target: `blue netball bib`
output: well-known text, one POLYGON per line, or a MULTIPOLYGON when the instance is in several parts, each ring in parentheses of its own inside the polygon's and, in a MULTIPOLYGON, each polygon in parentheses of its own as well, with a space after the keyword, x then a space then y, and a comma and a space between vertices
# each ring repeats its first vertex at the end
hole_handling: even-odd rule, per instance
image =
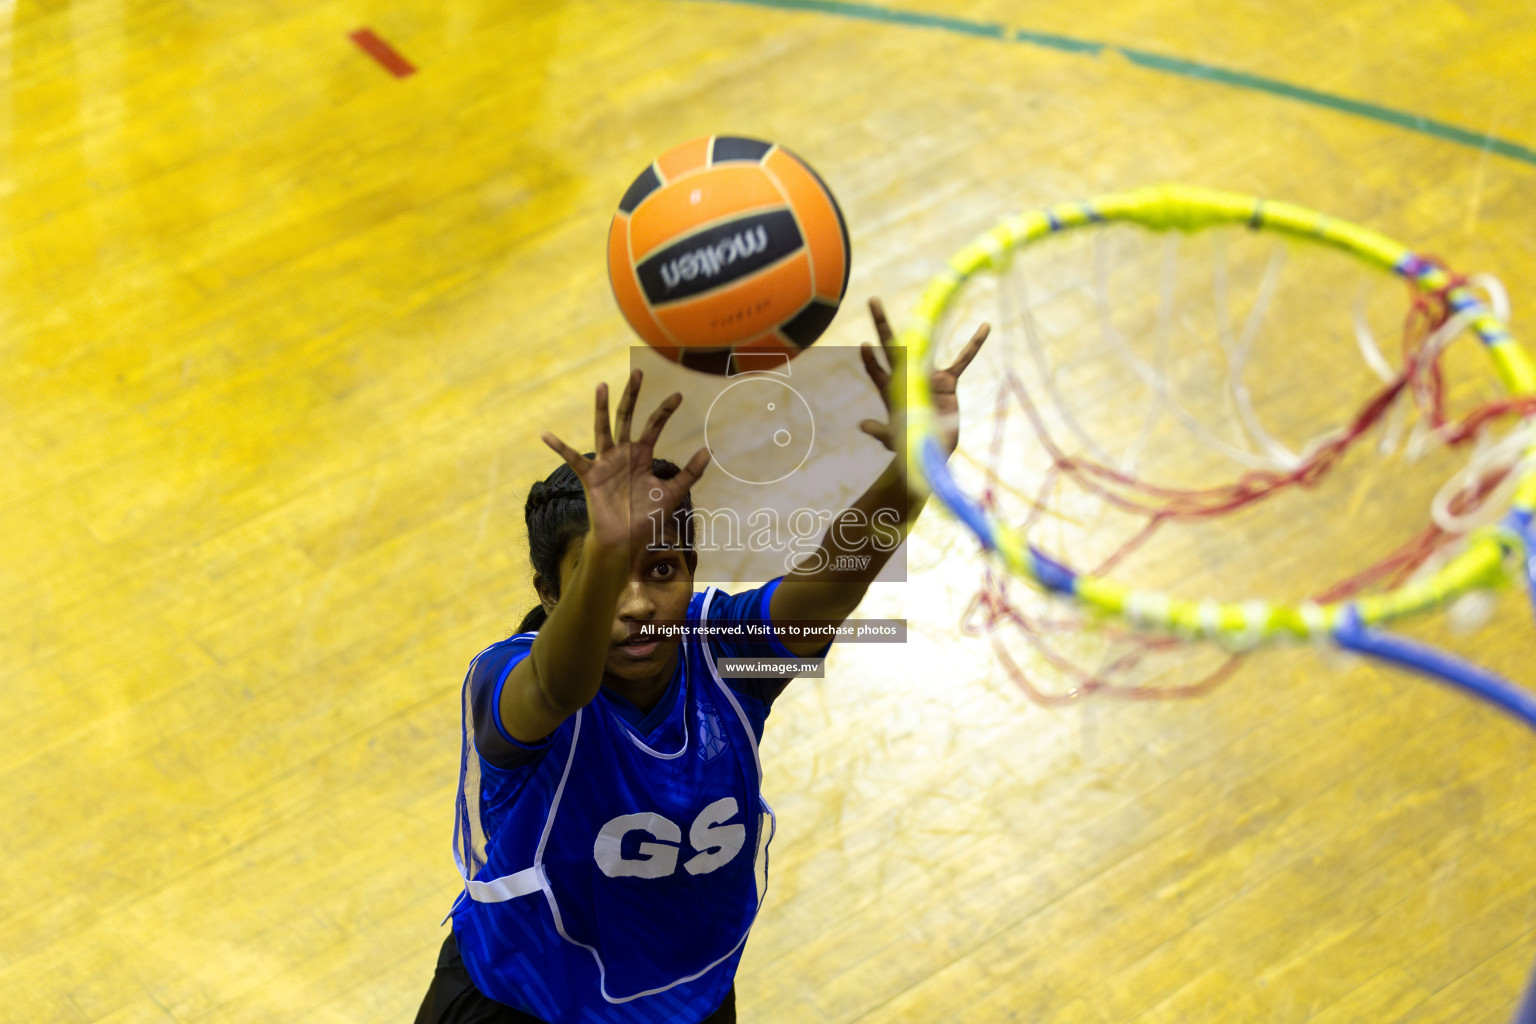
MULTIPOLYGON (((719 678, 705 642, 691 636, 681 643, 683 687, 666 723, 644 740, 601 694, 558 729, 530 787, 485 844, 485 863, 466 880, 467 898, 454 910, 455 930, 466 967, 484 994, 554 1022, 608 1020, 640 1022, 702 1019, 722 1001, 766 889, 766 849, 772 834, 772 814, 759 795, 761 779, 755 737, 738 699, 719 678)), ((706 617, 713 589, 692 599, 687 618, 694 624, 706 617)), ((465 805, 470 779, 461 793, 461 827, 474 809, 465 805)))

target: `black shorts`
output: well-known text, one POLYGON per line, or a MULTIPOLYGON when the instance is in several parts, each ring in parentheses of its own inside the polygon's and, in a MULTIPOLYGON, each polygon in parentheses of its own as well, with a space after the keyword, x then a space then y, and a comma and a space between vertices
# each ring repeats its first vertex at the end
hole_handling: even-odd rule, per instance
MULTIPOLYGON (((540 1019, 484 996, 474 985, 461 958, 451 930, 442 947, 432 982, 415 1019, 415 1024, 545 1024, 540 1019)), ((734 985, 720 1006, 701 1024, 735 1024, 734 985)))

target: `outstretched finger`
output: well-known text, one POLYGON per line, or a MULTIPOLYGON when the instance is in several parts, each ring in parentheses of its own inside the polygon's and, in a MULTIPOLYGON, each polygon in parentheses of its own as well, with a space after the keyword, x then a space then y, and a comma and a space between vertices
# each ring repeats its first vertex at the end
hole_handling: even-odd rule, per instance
POLYGON ((882 347, 888 354, 894 341, 894 335, 887 318, 881 300, 877 298, 870 298, 869 307, 879 341, 882 347))
POLYGON ((639 440, 640 444, 654 448, 664 426, 682 402, 682 396, 679 392, 667 397, 651 415, 639 440))
POLYGON ((707 448, 700 448, 689 461, 668 483, 677 487, 679 494, 687 492, 699 480, 710 461, 710 453, 707 448))
POLYGON ((875 353, 875 347, 867 342, 861 344, 860 349, 861 358, 868 374, 877 387, 884 393, 890 381, 890 372, 883 366, 875 353))
POLYGON ((634 410, 636 405, 642 376, 640 369, 635 369, 631 373, 619 403, 616 425, 616 438, 619 443, 629 442, 634 410))
POLYGON ((608 398, 608 391, 606 383, 602 383, 597 386, 595 405, 594 438, 594 450, 596 454, 601 454, 613 446, 613 439, 610 429, 610 418, 608 398))
POLYGON ((984 322, 978 328, 953 364, 948 368, 947 372, 954 377, 958 378, 970 364, 980 350, 983 344, 990 334, 990 324, 984 322))
POLYGON ((541 435, 541 441, 557 453, 576 474, 579 479, 584 479, 584 473, 591 466, 592 462, 551 433, 546 432, 541 435))
POLYGON ((890 425, 872 419, 864 419, 858 425, 859 429, 877 440, 886 448, 894 451, 894 445, 890 425))

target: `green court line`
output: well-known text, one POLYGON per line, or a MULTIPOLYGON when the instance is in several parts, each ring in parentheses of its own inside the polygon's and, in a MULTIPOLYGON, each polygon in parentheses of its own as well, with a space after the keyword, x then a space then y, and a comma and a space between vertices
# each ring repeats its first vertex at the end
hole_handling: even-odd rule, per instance
POLYGON ((822 13, 864 20, 927 28, 934 28, 976 36, 1005 39, 1009 31, 1002 24, 975 21, 935 14, 886 8, 871 4, 833 0, 723 0, 735 3, 788 10, 822 13))
POLYGON ((1205 80, 1288 99, 1376 121, 1495 154, 1536 166, 1536 149, 1515 142, 1404 111, 1311 89, 1274 79, 1127 47, 1057 35, 1009 28, 1001 24, 840 0, 711 0, 717 2, 792 11, 813 12, 866 21, 933 29, 1038 46, 1065 52, 1090 54, 1117 53, 1139 66, 1184 77, 1205 80))

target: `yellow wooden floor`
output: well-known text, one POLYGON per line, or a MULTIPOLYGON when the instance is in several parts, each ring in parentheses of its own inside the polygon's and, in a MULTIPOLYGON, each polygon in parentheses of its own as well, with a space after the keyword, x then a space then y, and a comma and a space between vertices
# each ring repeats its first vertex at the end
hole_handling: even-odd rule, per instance
MULTIPOLYGON (((1143 58, 1151 53, 1393 109, 1536 148, 1536 8, 1525 2, 1366 0, 1072 4, 887 0, 885 6, 598 0, 15 0, 0 6, 0 1020, 116 1023, 409 1020, 425 988, 457 879, 450 855, 459 680, 472 655, 510 630, 531 600, 520 511, 527 484, 553 466, 538 431, 582 437, 592 384, 622 374, 630 339, 609 295, 601 253, 611 208, 652 155, 687 137, 721 130, 782 140, 815 164, 843 202, 856 252, 849 301, 824 344, 863 341, 862 299, 880 293, 898 320, 948 252, 1013 209, 1169 178, 1290 198, 1358 220, 1511 285, 1518 333, 1536 339, 1536 160, 1143 58), (347 38, 368 25, 421 69, 394 79, 347 38), (1099 49, 1033 43, 1014 31, 1104 44, 1099 49)), ((738 978, 743 1019, 758 1021, 1492 1022, 1506 1019, 1536 952, 1536 738, 1482 706, 1405 676, 1292 651, 1260 656, 1230 685, 1197 702, 1034 707, 954 624, 976 564, 961 556, 922 587, 871 599, 919 624, 910 647, 840 650, 824 681, 796 683, 772 714, 765 749, 768 794, 780 811, 772 890, 738 978)), ((1529 684, 1536 655, 1528 609, 1517 593, 1464 649, 1529 684)))

